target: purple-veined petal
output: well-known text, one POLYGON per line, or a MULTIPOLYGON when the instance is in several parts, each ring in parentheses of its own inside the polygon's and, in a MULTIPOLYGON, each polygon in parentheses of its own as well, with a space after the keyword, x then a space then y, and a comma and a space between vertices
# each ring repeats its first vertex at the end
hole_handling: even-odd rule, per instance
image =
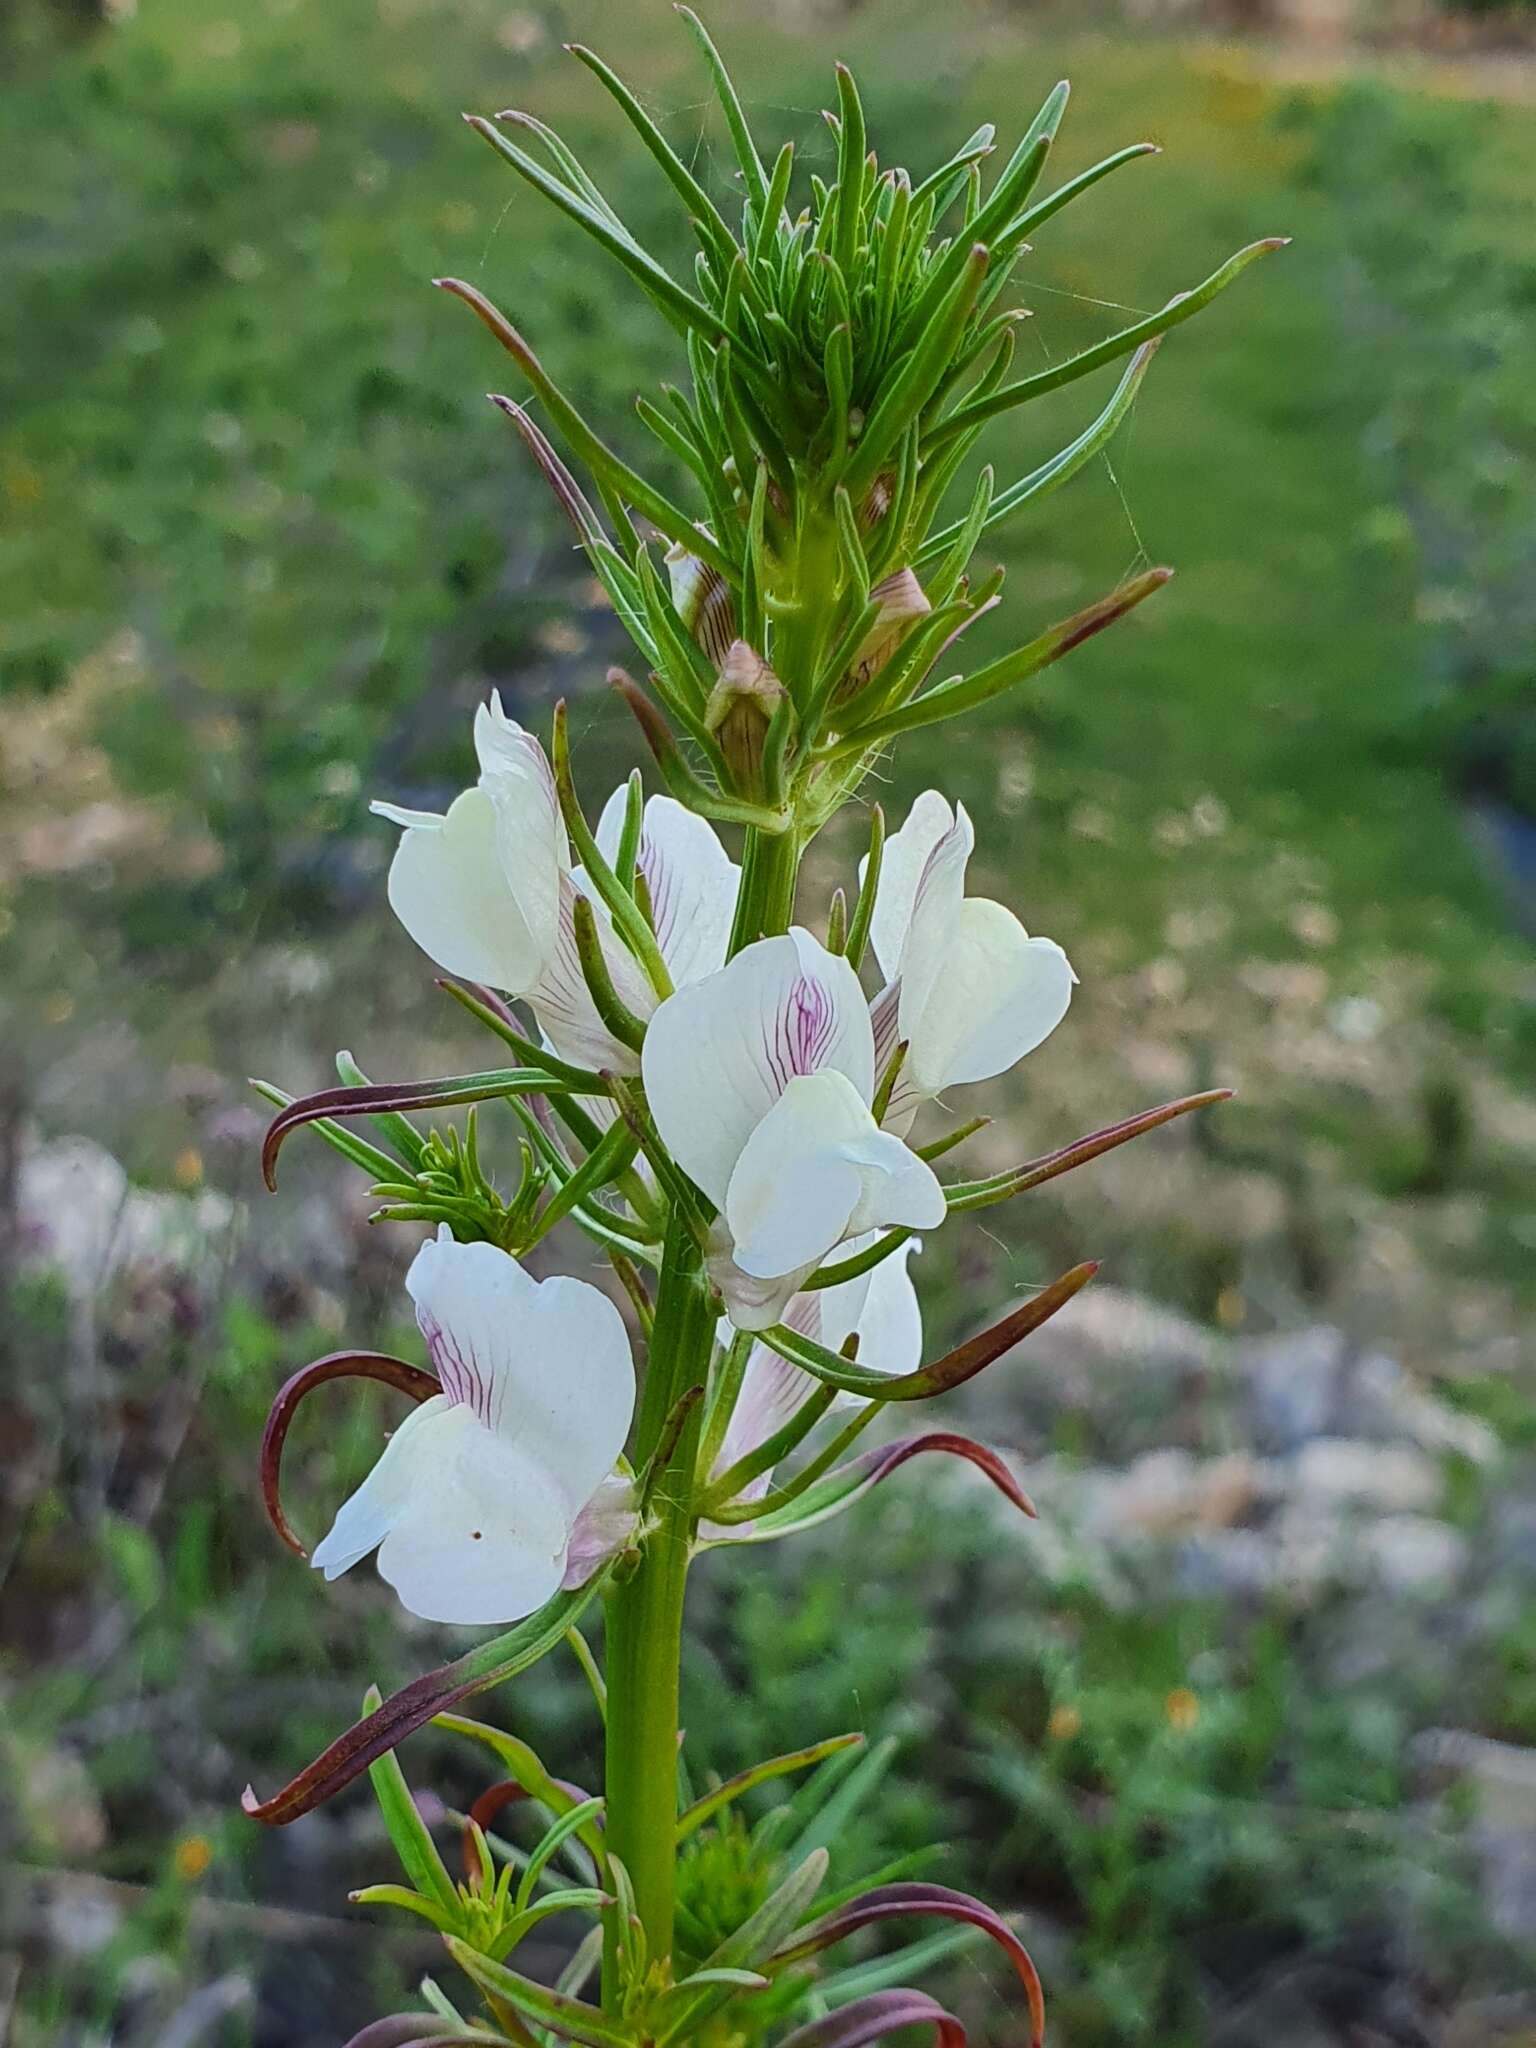
POLYGON ((887 1059, 899 1039, 908 1049, 884 1118, 886 1128, 905 1134, 920 1099, 1004 1072, 1049 1036, 1065 1015, 1076 978, 1064 953, 1052 940, 1031 937, 1010 910, 988 899, 965 897, 965 877, 975 833, 963 806, 953 808, 934 790, 918 797, 903 827, 886 842, 871 935, 888 984, 873 1005, 877 1045, 887 1059))
MULTIPOLYGON (((948 949, 964 901, 966 871, 974 843, 974 829, 963 805, 956 807, 944 832, 931 845, 918 875, 894 976, 901 981, 898 1033, 910 1043, 914 1019, 920 1019, 944 972, 948 949)), ((921 826, 928 831, 939 819, 938 806, 929 805, 921 826)), ((901 841, 912 822, 911 818, 887 845, 886 854, 901 841)), ((886 870, 882 862, 882 891, 886 870)))
POLYGON ((315 1551, 312 1563, 333 1580, 377 1547, 379 1574, 411 1613, 428 1620, 461 1625, 496 1625, 521 1619, 542 1607, 562 1586, 573 1517, 562 1491, 526 1448, 487 1427, 471 1409, 441 1398, 418 1409, 392 1438, 370 1474, 339 1510, 331 1531, 315 1551))
MULTIPOLYGON (((870 936, 876 959, 888 983, 896 980, 922 877, 931 855, 956 822, 953 809, 937 790, 928 790, 917 796, 902 827, 885 839, 870 936)), ((867 867, 867 859, 860 862, 859 873, 862 884, 867 867)))
POLYGON ((737 1267, 758 1280, 801 1270, 848 1237, 889 1225, 933 1228, 945 1218, 944 1194, 932 1169, 893 1135, 877 1129, 869 1109, 845 1075, 829 1070, 794 1077, 748 1138, 730 1178, 723 1209, 737 1267))
MULTIPOLYGON (((709 823, 667 795, 655 795, 645 803, 636 865, 646 882, 658 945, 675 986, 685 986, 719 970, 724 964, 741 876, 709 823)), ((621 785, 605 804, 594 837, 609 863, 617 857, 627 794, 621 785)))
POLYGON ((606 1295, 588 1283, 565 1275, 537 1281, 511 1256, 488 1243, 457 1244, 444 1228, 418 1251, 406 1281, 444 1394, 470 1408, 487 1428, 531 1458, 563 1494, 572 1520, 611 1472, 628 1432, 634 1401, 634 1373, 629 1338, 618 1310, 606 1295))
POLYGON ((584 1281, 560 1277, 538 1282, 495 1245, 455 1243, 446 1227, 418 1252, 407 1280, 436 1374, 436 1392, 394 1435, 370 1473, 341 1508, 311 1562, 333 1580, 377 1549, 379 1572, 409 1611, 429 1620, 476 1625, 514 1621, 540 1608, 564 1584, 582 1583, 614 1552, 594 1504, 624 1443, 633 1407, 634 1379, 627 1334, 615 1305, 584 1281), (573 1572, 571 1540, 584 1512, 588 1514, 581 1555, 573 1572))
POLYGON ((936 969, 920 1001, 904 968, 899 997, 899 1028, 910 1049, 902 1072, 915 1094, 929 1098, 952 1086, 988 1079, 1005 1072, 1045 1041, 1066 1015, 1077 978, 1063 950, 1053 940, 1030 936, 1010 910, 988 899, 970 898, 955 908, 941 949, 935 948, 936 969))
POLYGON ((551 1048, 563 1059, 592 1070, 634 1074, 640 1065, 634 1050, 617 1039, 602 1020, 586 983, 575 934, 575 903, 578 892, 591 903, 606 967, 620 1000, 634 1014, 644 1019, 655 1006, 656 996, 634 960, 613 931, 607 908, 590 895, 579 872, 559 878, 557 927, 551 953, 528 997, 551 1048))
POLYGON ((569 865, 568 842, 559 813, 552 770, 542 744, 505 712, 499 691, 492 690, 489 699, 476 706, 473 727, 475 753, 482 776, 505 772, 529 777, 550 809, 548 828, 562 866, 569 865))
POLYGON ((634 1482, 615 1473, 604 1478, 577 1516, 569 1534, 562 1585, 567 1591, 585 1583, 596 1571, 633 1544, 640 1525, 634 1482))
POLYGON ((751 1136, 793 1079, 826 1071, 842 1074, 867 1106, 873 1091, 873 1045, 866 1002, 849 962, 831 954, 808 932, 797 930, 750 944, 719 972, 677 991, 658 1007, 647 1031, 642 1063, 647 1095, 660 1135, 675 1159, 717 1206, 724 1206, 732 1174, 751 1136))

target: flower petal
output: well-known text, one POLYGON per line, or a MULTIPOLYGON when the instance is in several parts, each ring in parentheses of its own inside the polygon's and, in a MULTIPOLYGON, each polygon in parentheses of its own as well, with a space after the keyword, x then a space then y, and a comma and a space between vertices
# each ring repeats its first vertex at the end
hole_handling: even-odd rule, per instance
POLYGON ((649 1025, 641 1064, 647 1095, 659 1132, 678 1163, 717 1205, 724 1206, 734 1170, 751 1136, 793 1080, 827 1070, 842 1075, 865 1105, 873 1091, 873 1042, 865 999, 848 960, 829 953, 810 933, 798 928, 746 947, 724 969, 675 993, 660 1005, 649 1025))
MULTIPOLYGON (((709 823, 666 795, 656 795, 645 803, 637 864, 647 883, 659 949, 676 986, 697 982, 724 965, 741 876, 709 823)), ((625 807, 625 791, 621 786, 606 803, 595 834, 599 848, 611 863, 617 854, 625 807)))
POLYGON ((453 1404, 446 1396, 438 1395, 421 1404, 394 1432, 372 1470, 336 1514, 331 1529, 313 1551, 310 1564, 332 1582, 379 1546, 404 1512, 421 1462, 431 1459, 436 1433, 432 1425, 449 1417, 453 1404))
MULTIPOLYGON (((923 873, 932 852, 955 824, 955 812, 939 791, 927 790, 916 798, 902 827, 885 841, 870 934, 877 961, 888 981, 894 980, 900 969, 901 957, 923 873)), ((860 863, 861 883, 867 866, 867 859, 860 863)))
MULTIPOLYGON (((567 1061, 596 1070, 634 1074, 640 1064, 633 1049, 619 1041, 602 1021, 586 983, 575 938, 574 907, 576 893, 587 894, 580 870, 559 876, 557 927, 551 953, 529 997, 551 1048, 567 1061)), ((644 1019, 655 1006, 656 996, 630 954, 613 932, 607 908, 590 896, 608 973, 620 998, 633 1013, 644 1019)))
POLYGON ((902 1034, 910 1044, 904 1070, 915 1093, 930 1097, 949 1086, 988 1079, 1005 1072, 1050 1036, 1067 1012, 1076 978, 1064 951, 1052 940, 1029 936, 1011 911, 988 899, 972 898, 961 903, 950 925, 940 971, 931 978, 921 998, 903 970, 900 1004, 902 1034))
MULTIPOLYGON (((863 1275, 804 1298, 820 1303, 820 1330, 805 1331, 833 1350, 839 1350, 854 1331, 859 1335, 858 1363, 869 1369, 899 1374, 916 1370, 922 1362, 923 1334, 920 1308, 908 1265, 910 1256, 921 1248, 920 1241, 912 1238, 863 1275)), ((851 1241, 843 1250, 850 1256, 865 1248, 873 1237, 851 1241)))
POLYGON ((409 1494, 379 1548, 378 1571, 411 1613, 436 1622, 491 1624, 516 1620, 534 1612, 562 1587, 572 1520, 562 1490, 527 1448, 487 1428, 468 1408, 455 1405, 413 1436, 409 1494))
POLYGON ((560 812, 551 765, 540 742, 504 712, 499 692, 493 691, 488 702, 477 706, 474 722, 474 746, 482 777, 504 772, 528 776, 553 813, 553 835, 561 867, 570 865, 568 841, 560 812))
POLYGON ((488 795, 474 788, 457 797, 444 818, 375 804, 374 812, 406 825, 388 873, 388 901, 408 933, 429 957, 448 972, 516 994, 524 993, 538 976, 544 961, 543 946, 524 913, 523 900, 507 885, 498 851, 496 812, 488 795))
MULTIPOLYGON (((965 873, 974 843, 974 830, 963 806, 958 806, 947 829, 932 845, 919 874, 897 968, 900 984, 898 1034, 911 1045, 914 1029, 919 1026, 933 994, 948 978, 950 950, 965 899, 965 873)), ((937 809, 929 808, 928 822, 937 822, 937 809)))
POLYGON ((570 1523, 610 1472, 628 1434, 634 1400, 634 1372, 628 1337, 621 1316, 608 1297, 586 1282, 561 1275, 537 1282, 510 1255, 487 1243, 456 1244, 445 1230, 421 1247, 406 1280, 446 1396, 469 1409, 503 1441, 517 1446, 560 1491, 570 1523))
POLYGON ((875 1129, 867 1106, 844 1075, 829 1071, 796 1076, 750 1135, 731 1176, 725 1200, 725 1218, 733 1239, 735 1262, 749 1275, 769 1279, 820 1257, 841 1240, 864 1189, 859 1160, 846 1156, 848 1145, 856 1148, 875 1129))
POLYGON ((794 1298, 820 1262, 817 1258, 786 1274, 763 1278, 748 1275, 734 1261, 729 1233, 722 1224, 712 1227, 706 1249, 706 1267, 710 1280, 720 1292, 728 1320, 735 1329, 750 1332, 765 1330, 784 1320, 794 1298))
POLYGON ((493 808, 497 857, 506 883, 538 947, 540 963, 549 961, 559 933, 560 883, 568 868, 568 848, 551 777, 541 754, 537 763, 525 761, 482 773, 479 786, 493 808))

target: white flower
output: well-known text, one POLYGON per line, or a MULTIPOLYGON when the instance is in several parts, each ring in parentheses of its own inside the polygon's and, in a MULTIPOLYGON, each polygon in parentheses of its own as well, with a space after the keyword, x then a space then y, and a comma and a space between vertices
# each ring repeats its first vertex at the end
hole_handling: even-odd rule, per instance
POLYGON ((850 964, 799 929, 746 946, 725 968, 676 993, 658 1007, 646 1037, 641 1071, 658 1131, 671 1154, 720 1211, 712 1268, 738 1328, 770 1327, 805 1278, 843 1239, 884 1226, 935 1227, 946 1213, 943 1192, 930 1167, 873 1120, 874 1044, 868 1007, 850 964))
POLYGON ((388 875, 389 904, 417 944, 445 971, 519 995, 530 994, 547 970, 557 947, 561 874, 569 869, 569 849, 549 764, 536 739, 506 717, 497 694, 475 713, 474 738, 480 773, 478 784, 455 799, 445 817, 375 802, 372 811, 405 828, 388 875))
POLYGON ((900 1040, 909 1046, 884 1123, 901 1133, 909 1129, 920 1101, 955 1085, 988 1079, 1006 1071, 1048 1037, 1066 1014, 1076 977, 1062 948, 1052 940, 1030 936, 1012 912, 992 900, 965 897, 965 870, 974 845, 974 831, 966 812, 931 789, 917 798, 903 827, 885 844, 871 929, 873 948, 887 984, 872 1006, 880 1069, 900 1040))
MULTIPOLYGON (((389 903, 415 942, 445 971, 529 1001, 552 1048, 562 1057, 595 1070, 635 1071, 637 1057, 602 1024, 585 983, 574 938, 575 895, 594 895, 581 869, 573 869, 552 773, 539 741, 508 718, 495 694, 474 718, 480 779, 440 816, 375 802, 372 810, 405 828, 388 876, 389 903)), ((656 919, 658 946, 675 984, 693 979, 721 965, 733 917, 739 875, 710 826, 670 798, 657 795, 645 805, 637 864, 646 878, 656 919)), ((658 1000, 643 973, 614 933, 605 907, 593 900, 610 979, 627 1007, 644 1019, 658 1000)), ((626 793, 621 789, 608 801, 595 836, 606 858, 614 859, 622 832, 626 793)))
MULTIPOLYGON (((800 1334, 837 1351, 855 1331, 859 1339, 857 1362, 862 1368, 897 1375, 916 1370, 922 1362, 922 1315, 906 1262, 920 1242, 911 1239, 866 1273, 832 1287, 797 1294, 787 1307, 782 1321, 800 1334)), ((815 1383, 808 1374, 760 1342, 753 1346, 713 1473, 716 1478, 783 1428, 814 1391, 815 1383)), ((750 1481, 737 1497, 745 1501, 759 1498, 770 1488, 771 1472, 750 1481)), ((838 1405, 859 1405, 852 1396, 838 1395, 838 1405)), ((850 1255, 874 1239, 848 1246, 850 1255)), ((722 1330, 722 1341, 729 1341, 729 1327, 722 1330)))
MULTIPOLYGON (((669 796, 651 796, 644 806, 636 865, 647 886, 658 947, 675 987, 682 987, 718 970, 724 963, 737 901, 741 870, 727 855, 711 824, 669 796)), ((622 786, 608 799, 594 835, 601 852, 611 865, 618 855, 624 819, 626 792, 622 786)))
POLYGON ((485 1624, 513 1621, 533 1612, 559 1590, 576 1555, 589 1570, 597 1567, 590 1535, 594 1521, 613 1526, 613 1469, 628 1432, 634 1402, 634 1373, 628 1337, 617 1309, 597 1288, 571 1277, 534 1280, 511 1256, 486 1243, 455 1244, 445 1227, 418 1252, 406 1280, 442 1391, 421 1405, 396 1432, 369 1476, 342 1507, 311 1561, 331 1581, 377 1548, 379 1570, 409 1611, 432 1621, 485 1624))

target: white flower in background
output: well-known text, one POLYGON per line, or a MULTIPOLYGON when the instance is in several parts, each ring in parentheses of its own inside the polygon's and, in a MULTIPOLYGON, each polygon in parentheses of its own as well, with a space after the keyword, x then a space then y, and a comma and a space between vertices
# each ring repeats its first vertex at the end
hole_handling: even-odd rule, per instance
MULTIPOLYGON (((388 901, 412 938, 445 971, 529 1001, 552 1048, 567 1060, 598 1070, 635 1071, 636 1055, 612 1037, 596 1012, 580 966, 574 931, 574 897, 594 893, 572 861, 550 766, 539 742, 507 716, 495 695, 476 711, 474 731, 480 778, 440 816, 376 802, 372 810, 404 828, 389 874, 388 901)), ((719 967, 728 941, 739 876, 710 826, 668 797, 656 796, 646 803, 638 861, 651 895, 660 950, 676 983, 719 967)), ((614 934, 604 907, 593 903, 610 975, 625 1005, 643 1019, 658 1000, 638 965, 614 934)), ((621 788, 606 805, 596 838, 610 861, 618 850, 626 801, 621 788)))
POLYGON ((872 1006, 879 1070, 902 1040, 909 1046, 884 1120, 887 1128, 906 1133, 921 1102, 951 1086, 993 1078, 1009 1069, 1048 1037, 1066 1014, 1076 977, 1062 948, 1052 940, 1030 936, 1011 910, 989 899, 965 897, 965 870, 974 845, 974 830, 965 810, 930 790, 917 797, 903 827, 886 842, 871 928, 872 944, 887 985, 872 1006))
MULTIPOLYGON (((906 1262, 920 1243, 910 1239, 868 1272, 832 1287, 795 1295, 782 1319, 791 1330, 838 1351, 852 1333, 858 1336, 857 1362, 865 1369, 896 1375, 916 1370, 922 1362, 922 1326, 920 1308, 906 1262)), ((737 1399, 712 1473, 717 1478, 784 1427, 816 1389, 812 1377, 761 1343, 752 1346, 737 1399)), ((771 1471, 748 1483, 737 1497, 745 1501, 760 1498, 772 1484, 771 1471)), ((839 1395, 837 1405, 861 1406, 854 1396, 839 1395)), ((874 1239, 848 1245, 849 1256, 874 1239)), ((721 1332, 721 1341, 730 1341, 728 1325, 721 1332)))
POLYGON ((672 1156, 719 1209, 711 1267, 736 1327, 761 1330, 777 1320, 805 1277, 843 1240, 885 1226, 933 1228, 945 1217, 944 1193, 931 1168, 895 1136, 879 1129, 871 1113, 876 1058, 868 1005, 850 964, 799 928, 749 945, 720 971, 678 991, 658 1007, 645 1038, 642 1073, 656 1127, 672 1156))
POLYGON ((635 1524, 613 1475, 634 1409, 634 1374, 629 1339, 616 1306, 594 1286, 568 1276, 536 1281, 509 1255, 486 1243, 457 1244, 445 1227, 418 1252, 406 1280, 442 1391, 418 1407, 396 1431, 369 1476, 342 1507, 311 1561, 331 1581, 377 1548, 379 1571, 409 1611, 428 1620, 476 1624, 511 1622, 535 1611, 566 1583, 579 1583, 625 1540, 635 1524))

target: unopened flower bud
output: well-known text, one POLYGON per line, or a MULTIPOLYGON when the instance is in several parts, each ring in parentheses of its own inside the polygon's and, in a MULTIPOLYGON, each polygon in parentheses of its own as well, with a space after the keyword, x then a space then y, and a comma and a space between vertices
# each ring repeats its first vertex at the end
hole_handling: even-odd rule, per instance
POLYGON ((861 524, 866 528, 872 527, 884 517, 893 502, 896 479, 893 471, 882 471, 870 486, 860 511, 861 524))
POLYGON ((726 580, 715 569, 690 552, 680 543, 673 543, 665 555, 673 606, 681 621, 717 669, 723 665, 736 633, 734 605, 726 580))
POLYGON ((932 606, 911 568, 903 568, 884 579, 871 590, 871 598, 879 604, 878 615, 855 657, 850 670, 850 687, 857 687, 878 672, 895 653, 908 632, 918 619, 930 613, 932 606))
POLYGON ((738 638, 730 643, 721 666, 718 680, 705 709, 705 722, 720 744, 736 791, 754 800, 763 800, 763 754, 768 727, 786 692, 772 669, 748 643, 738 638))

